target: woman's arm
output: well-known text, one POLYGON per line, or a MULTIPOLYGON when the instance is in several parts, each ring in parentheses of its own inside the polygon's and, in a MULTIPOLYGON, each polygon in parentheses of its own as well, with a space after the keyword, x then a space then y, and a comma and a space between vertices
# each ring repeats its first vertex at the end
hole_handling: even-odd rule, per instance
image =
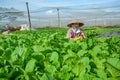
POLYGON ((67 33, 66 38, 73 40, 72 35, 72 30, 69 29, 67 33))
POLYGON ((82 30, 81 32, 81 36, 84 38, 86 38, 86 36, 82 30))

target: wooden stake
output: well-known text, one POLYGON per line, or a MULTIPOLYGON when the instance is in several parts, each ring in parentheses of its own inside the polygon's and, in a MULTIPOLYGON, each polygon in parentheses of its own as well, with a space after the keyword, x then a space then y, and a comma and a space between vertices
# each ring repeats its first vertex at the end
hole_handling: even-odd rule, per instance
POLYGON ((60 28, 61 27, 60 22, 60 17, 59 12, 59 8, 57 8, 58 16, 58 27, 60 28))
POLYGON ((31 32, 31 22, 29 9, 28 2, 26 2, 26 5, 28 14, 28 18, 29 28, 31 32))

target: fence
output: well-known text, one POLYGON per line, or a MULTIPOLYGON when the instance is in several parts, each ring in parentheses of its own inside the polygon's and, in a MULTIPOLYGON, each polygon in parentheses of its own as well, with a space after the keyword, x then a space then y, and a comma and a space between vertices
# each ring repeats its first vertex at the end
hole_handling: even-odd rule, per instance
MULTIPOLYGON (((120 14, 120 10, 116 10, 120 8, 120 6, 118 5, 114 6, 107 6, 100 8, 86 8, 70 7, 43 7, 33 10, 31 6, 30 8, 31 21, 32 27, 36 28, 37 27, 59 27, 57 26, 65 27, 70 20, 75 19, 79 19, 86 24, 84 25, 87 26, 98 26, 98 25, 102 26, 106 26, 119 25, 120 17, 119 12, 120 14), (114 9, 117 11, 112 11, 112 9, 114 9), (59 9, 59 13, 58 11, 59 9)), ((27 9, 25 5, 24 8, 26 8, 26 10, 18 10, 14 8, 8 8, 0 7, 0 25, 10 24, 11 25, 18 26, 16 25, 27 24, 28 22, 28 18, 27 9)), ((32 5, 28 5, 30 6, 32 5)))

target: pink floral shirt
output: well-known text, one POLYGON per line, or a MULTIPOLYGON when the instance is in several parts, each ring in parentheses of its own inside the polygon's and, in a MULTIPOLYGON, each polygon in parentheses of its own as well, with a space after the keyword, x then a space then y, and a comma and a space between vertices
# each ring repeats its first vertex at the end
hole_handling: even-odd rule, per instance
POLYGON ((83 36, 81 37, 86 38, 84 33, 81 29, 80 31, 76 33, 70 28, 67 33, 66 38, 72 39, 76 37, 83 36))

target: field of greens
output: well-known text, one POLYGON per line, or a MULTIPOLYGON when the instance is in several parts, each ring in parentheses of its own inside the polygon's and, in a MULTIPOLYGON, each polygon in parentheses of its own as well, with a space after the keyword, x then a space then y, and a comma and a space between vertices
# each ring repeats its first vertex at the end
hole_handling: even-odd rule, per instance
POLYGON ((96 38, 95 36, 99 34, 114 30, 120 30, 120 29, 108 29, 110 30, 105 29, 85 30, 87 37, 88 38, 83 41, 72 41, 65 38, 66 37, 67 29, 39 29, 41 30, 31 31, 20 31, 13 33, 9 35, 0 35, 0 80, 120 80, 120 40, 118 37, 100 38, 96 38))

